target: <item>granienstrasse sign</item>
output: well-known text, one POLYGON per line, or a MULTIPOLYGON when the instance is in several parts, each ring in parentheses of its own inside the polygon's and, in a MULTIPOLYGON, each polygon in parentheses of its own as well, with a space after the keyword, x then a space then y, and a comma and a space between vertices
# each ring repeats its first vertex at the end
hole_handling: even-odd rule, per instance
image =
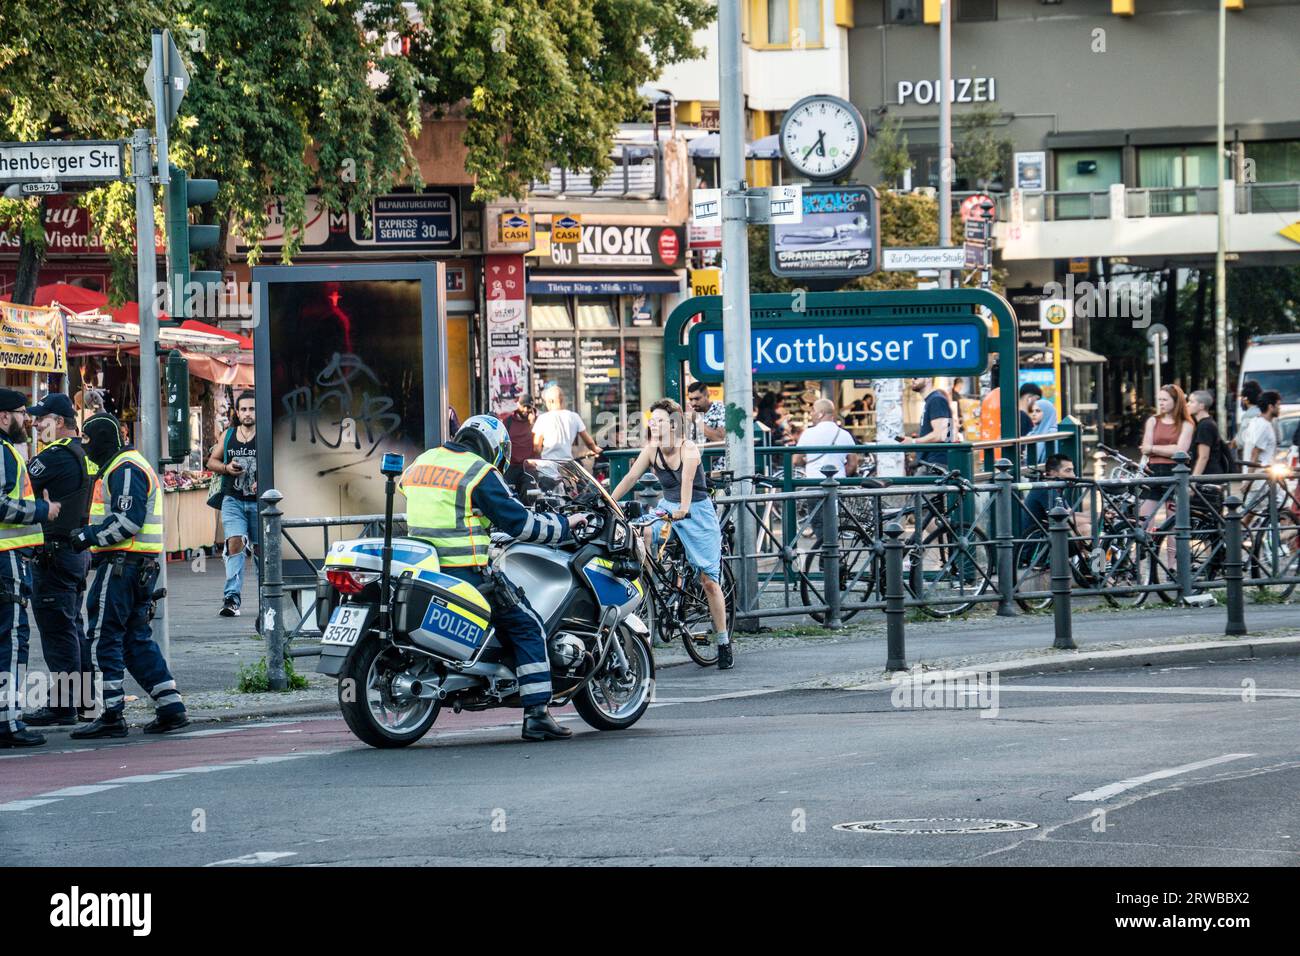
POLYGON ((124 141, 49 141, 33 143, 0 143, 0 183, 26 182, 78 182, 118 180, 124 177, 124 141))

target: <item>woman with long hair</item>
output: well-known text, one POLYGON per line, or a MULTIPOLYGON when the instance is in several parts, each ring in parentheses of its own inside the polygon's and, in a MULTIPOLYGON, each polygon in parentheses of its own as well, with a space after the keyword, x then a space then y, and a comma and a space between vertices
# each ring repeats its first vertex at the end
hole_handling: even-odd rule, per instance
POLYGON ((722 534, 714 504, 709 496, 700 452, 696 443, 686 438, 685 424, 681 407, 670 399, 662 399, 651 405, 648 427, 648 441, 612 494, 617 501, 634 488, 637 482, 648 469, 652 469, 662 488, 663 499, 660 505, 672 515, 672 532, 678 535, 689 562, 698 573, 708 604, 714 630, 710 638, 718 645, 718 665, 720 669, 730 668, 734 660, 728 631, 725 598, 721 585, 722 534))
MULTIPOLYGON (((1172 476, 1174 465, 1173 455, 1179 452, 1189 452, 1195 427, 1182 389, 1176 384, 1163 385, 1157 394, 1156 412, 1146 420, 1141 452, 1147 459, 1148 470, 1154 477, 1172 476)), ((1145 486, 1141 494, 1140 514, 1148 530, 1152 527, 1158 503, 1170 488, 1167 484, 1145 486)), ((1175 543, 1172 534, 1169 538, 1169 554, 1172 562, 1175 551, 1175 543)), ((1173 510, 1172 495, 1166 510, 1173 510)))

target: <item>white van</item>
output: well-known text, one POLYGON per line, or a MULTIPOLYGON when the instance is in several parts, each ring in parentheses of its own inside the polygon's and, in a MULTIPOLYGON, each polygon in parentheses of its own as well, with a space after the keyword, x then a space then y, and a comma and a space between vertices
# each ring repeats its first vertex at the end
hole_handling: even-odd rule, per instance
POLYGON ((1249 339, 1242 361, 1238 390, 1239 396, 1241 386, 1248 380, 1257 381, 1264 391, 1274 390, 1280 393, 1282 400, 1281 414, 1285 416, 1300 413, 1300 333, 1255 335, 1249 339))

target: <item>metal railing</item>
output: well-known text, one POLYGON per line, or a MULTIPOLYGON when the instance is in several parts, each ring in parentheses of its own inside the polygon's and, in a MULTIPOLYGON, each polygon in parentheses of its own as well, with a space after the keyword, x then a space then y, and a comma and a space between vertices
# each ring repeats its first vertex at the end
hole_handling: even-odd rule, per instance
MULTIPOLYGON (((806 617, 833 631, 861 612, 883 613, 888 641, 887 670, 905 667, 906 614, 911 609, 938 619, 992 604, 1000 617, 1052 606, 1055 648, 1073 648, 1073 601, 1094 597, 1119 606, 1133 606, 1154 599, 1170 604, 1218 603, 1210 596, 1223 592, 1227 635, 1246 634, 1245 595, 1249 589, 1259 601, 1288 600, 1300 583, 1300 494, 1285 477, 1269 472, 1193 477, 1181 452, 1171 475, 1029 482, 1015 480, 1011 461, 998 459, 991 481, 978 481, 954 468, 946 477, 878 481, 879 487, 864 487, 860 480, 835 478, 832 465, 818 478, 781 477, 782 489, 714 497, 724 529, 734 525, 740 508, 752 514, 756 537, 740 551, 724 546, 724 559, 738 576, 749 561, 758 581, 745 606, 735 609, 738 624, 806 617), (1086 514, 1088 526, 1070 524, 1086 514)), ((315 638, 314 605, 321 562, 294 538, 294 532, 321 530, 323 555, 329 553, 331 529, 358 529, 362 537, 378 533, 380 514, 329 518, 283 518, 277 490, 262 495, 265 566, 261 592, 272 687, 283 687, 284 658, 319 653, 318 645, 289 648, 294 638, 315 638), (310 591, 310 604, 298 599, 299 619, 292 627, 284 621, 284 596, 310 591), (297 568, 285 574, 284 544, 297 554, 297 568)), ((660 498, 654 480, 643 480, 636 495, 647 508, 660 498)))
MULTIPOLYGON (((1216 186, 1186 186, 1182 187, 1126 187, 1124 191, 1124 211, 1127 218, 1153 218, 1171 216, 1217 214, 1218 190, 1216 186)), ((1109 190, 1074 191, 1059 190, 1022 194, 1023 220, 1028 222, 1049 221, 1098 220, 1111 218, 1111 195, 1109 190)), ((1234 213, 1242 215, 1300 211, 1300 182, 1238 183, 1233 190, 1234 213)), ((994 195, 999 221, 1009 221, 1011 210, 1009 194, 994 195)))

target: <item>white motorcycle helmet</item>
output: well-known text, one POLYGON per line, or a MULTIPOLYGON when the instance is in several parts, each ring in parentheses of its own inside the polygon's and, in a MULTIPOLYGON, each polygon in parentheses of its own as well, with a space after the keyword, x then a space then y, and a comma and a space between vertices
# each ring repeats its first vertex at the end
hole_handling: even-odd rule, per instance
POLYGON ((502 471, 509 465, 511 454, 511 442, 508 429, 497 417, 488 415, 473 415, 464 422, 454 436, 453 441, 464 446, 495 468, 502 471))

